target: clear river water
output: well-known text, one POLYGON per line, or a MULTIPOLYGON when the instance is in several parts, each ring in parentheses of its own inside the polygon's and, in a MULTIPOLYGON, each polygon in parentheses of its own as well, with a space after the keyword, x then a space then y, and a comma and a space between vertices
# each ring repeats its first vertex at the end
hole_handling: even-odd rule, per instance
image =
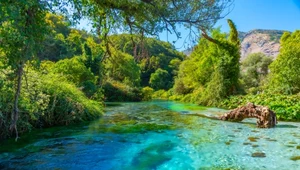
POLYGON ((80 170, 84 169, 123 170, 164 169, 171 170, 218 169, 234 169, 257 170, 271 169, 284 170, 300 170, 300 123, 288 122, 279 122, 275 128, 267 129, 256 128, 255 119, 248 119, 238 123, 223 121, 212 119, 227 111, 216 108, 210 108, 189 104, 167 101, 153 101, 151 102, 127 103, 107 103, 105 110, 105 115, 98 120, 91 122, 74 126, 57 127, 39 130, 34 130, 29 133, 22 135, 17 143, 12 139, 0 143, 0 169, 76 169, 80 170))

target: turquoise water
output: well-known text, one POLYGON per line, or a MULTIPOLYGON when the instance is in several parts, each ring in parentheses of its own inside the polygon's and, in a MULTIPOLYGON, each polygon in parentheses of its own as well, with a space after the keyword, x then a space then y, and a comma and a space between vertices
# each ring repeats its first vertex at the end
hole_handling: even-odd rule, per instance
POLYGON ((300 123, 286 122, 279 122, 276 128, 268 129, 258 129, 255 124, 255 120, 251 119, 238 123, 227 122, 211 119, 227 111, 215 108, 208 108, 194 105, 163 101, 155 101, 153 102, 129 103, 108 103, 105 116, 98 120, 87 124, 65 127, 59 127, 36 131, 22 136, 16 144, 10 140, 0 144, 0 169, 117 169, 175 169, 247 169, 266 169, 295 170, 300 169, 300 145, 300 123))

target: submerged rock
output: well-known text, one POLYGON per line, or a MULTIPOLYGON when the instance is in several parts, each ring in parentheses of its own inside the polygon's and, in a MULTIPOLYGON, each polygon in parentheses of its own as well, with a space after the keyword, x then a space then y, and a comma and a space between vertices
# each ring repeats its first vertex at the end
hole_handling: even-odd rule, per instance
POLYGON ((237 122, 241 121, 246 118, 257 118, 257 126, 260 128, 269 128, 274 127, 277 123, 276 115, 275 112, 274 112, 267 107, 263 106, 255 105, 253 103, 249 103, 245 106, 243 106, 230 111, 231 112, 226 113, 220 117, 221 120, 232 121, 237 121, 237 122))
POLYGON ((224 143, 227 145, 229 145, 233 142, 235 141, 232 140, 230 140, 224 143))
POLYGON ((170 141, 165 141, 161 143, 155 143, 150 145, 144 149, 133 158, 132 163, 130 167, 127 168, 129 169, 155 169, 164 163, 172 159, 172 156, 167 153, 172 150, 176 145, 170 141))

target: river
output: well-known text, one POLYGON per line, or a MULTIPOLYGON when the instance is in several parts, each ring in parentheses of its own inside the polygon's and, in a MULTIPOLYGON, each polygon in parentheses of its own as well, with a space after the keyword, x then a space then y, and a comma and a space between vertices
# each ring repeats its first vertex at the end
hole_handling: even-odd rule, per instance
POLYGON ((57 127, 39 130, 34 130, 29 133, 22 135, 17 143, 11 139, 0 143, 0 169, 93 169, 114 170, 166 169, 170 170, 207 169, 239 169, 254 170, 266 169, 295 170, 300 169, 300 123, 290 122, 279 122, 275 128, 267 129, 256 128, 255 119, 248 119, 238 123, 221 121, 209 118, 219 116, 227 110, 168 101, 153 101, 151 102, 127 103, 107 103, 105 116, 95 121, 74 126, 57 127))

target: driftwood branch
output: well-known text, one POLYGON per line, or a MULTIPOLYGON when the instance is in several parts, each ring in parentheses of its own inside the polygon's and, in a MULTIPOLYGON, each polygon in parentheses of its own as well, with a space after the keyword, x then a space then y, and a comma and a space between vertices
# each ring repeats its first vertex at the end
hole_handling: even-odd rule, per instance
POLYGON ((263 106, 255 105, 253 103, 249 103, 245 106, 243 106, 230 111, 231 112, 226 113, 220 117, 221 120, 232 121, 241 121, 246 118, 257 118, 257 126, 260 128, 268 128, 275 127, 275 126, 277 123, 276 115, 275 112, 274 112, 267 107, 263 106))
POLYGON ((209 36, 204 29, 201 29, 202 33, 201 34, 204 38, 213 43, 218 44, 218 41, 209 36))

